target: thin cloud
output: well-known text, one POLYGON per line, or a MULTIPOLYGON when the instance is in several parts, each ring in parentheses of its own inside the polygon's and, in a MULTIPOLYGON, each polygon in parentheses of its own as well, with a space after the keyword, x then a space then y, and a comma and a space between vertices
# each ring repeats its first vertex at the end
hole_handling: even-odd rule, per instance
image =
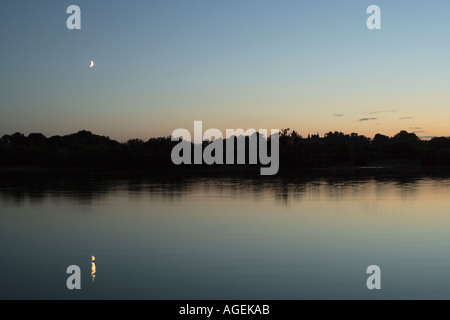
POLYGON ((382 110, 369 112, 369 114, 376 114, 396 112, 400 111, 401 110, 394 109, 392 110, 382 110))
POLYGON ((342 117, 345 115, 343 114, 333 114, 333 117, 342 117))
POLYGON ((412 119, 415 117, 402 117, 397 120, 400 120, 412 119))
POLYGON ((422 130, 422 127, 409 127, 409 130, 422 130))
POLYGON ((430 140, 436 137, 434 136, 420 136, 419 138, 422 140, 430 140))
POLYGON ((377 120, 377 118, 362 118, 356 121, 359 121, 357 122, 369 121, 373 120, 377 120))

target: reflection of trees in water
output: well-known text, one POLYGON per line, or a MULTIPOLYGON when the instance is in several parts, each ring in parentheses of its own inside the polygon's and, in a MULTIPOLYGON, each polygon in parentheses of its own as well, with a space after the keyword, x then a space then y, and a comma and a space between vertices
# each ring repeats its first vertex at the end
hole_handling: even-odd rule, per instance
POLYGON ((440 180, 449 180, 450 174, 444 172, 424 173, 397 172, 371 173, 339 172, 321 171, 305 173, 293 172, 273 177, 228 175, 214 176, 179 176, 163 173, 159 175, 147 175, 143 172, 123 172, 93 173, 86 171, 20 171, 2 173, 0 180, 0 201, 7 205, 21 206, 26 203, 38 206, 48 200, 55 202, 62 201, 72 201, 84 205, 91 205, 94 200, 100 200, 119 192, 125 192, 131 200, 155 200, 169 202, 175 202, 187 196, 201 195, 200 199, 209 195, 223 195, 231 199, 235 197, 245 197, 256 201, 267 198, 272 198, 280 205, 287 206, 292 202, 299 202, 305 200, 319 200, 323 197, 339 200, 369 196, 377 198, 388 196, 393 190, 402 197, 413 197, 423 181, 429 179, 440 180))
POLYGON ((4 172, 0 176, 0 199, 5 204, 21 206, 28 202, 32 205, 39 205, 49 199, 57 202, 58 200, 73 201, 85 205, 91 205, 94 200, 98 200, 115 194, 114 193, 126 191, 130 197, 138 198, 142 194, 149 194, 168 199, 175 199, 180 196, 185 192, 189 190, 189 185, 182 179, 175 179, 159 177, 149 177, 147 178, 139 177, 140 173, 123 173, 119 172, 113 173, 91 173, 87 171, 71 171, 63 170, 59 171, 51 170, 46 171, 20 170, 4 172))

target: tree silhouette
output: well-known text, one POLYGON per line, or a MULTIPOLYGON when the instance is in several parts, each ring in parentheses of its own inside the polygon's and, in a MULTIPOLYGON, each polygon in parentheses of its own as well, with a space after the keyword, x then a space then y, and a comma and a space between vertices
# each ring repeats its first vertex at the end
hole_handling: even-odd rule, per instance
MULTIPOLYGON (((0 140, 0 165, 7 166, 86 167, 117 168, 159 168, 164 167, 171 168, 175 166, 171 160, 171 151, 178 141, 171 141, 170 137, 151 138, 147 142, 140 139, 132 139, 124 143, 120 143, 107 137, 96 135, 88 131, 83 130, 76 133, 63 136, 53 136, 49 138, 40 133, 32 133, 27 136, 19 132, 9 135, 4 135, 0 140)), ((431 165, 450 165, 450 137, 440 137, 425 141, 421 140, 413 133, 402 131, 392 137, 378 133, 372 139, 356 133, 346 134, 339 132, 328 132, 322 138, 318 135, 309 135, 305 139, 295 131, 288 128, 280 130, 280 168, 317 168, 339 166, 365 166, 376 162, 391 161, 413 161, 418 164, 431 165)), ((234 147, 234 163, 237 164, 237 144, 239 140, 245 143, 245 164, 249 163, 249 155, 250 137, 246 136, 233 137, 234 147)), ((224 139, 222 144, 224 158, 222 162, 226 163, 226 148, 228 139, 224 139)), ((203 149, 213 142, 204 140, 202 147, 203 149)), ((255 139, 267 139, 256 132, 255 139)), ((190 145, 193 158, 193 143, 185 142, 190 145)))

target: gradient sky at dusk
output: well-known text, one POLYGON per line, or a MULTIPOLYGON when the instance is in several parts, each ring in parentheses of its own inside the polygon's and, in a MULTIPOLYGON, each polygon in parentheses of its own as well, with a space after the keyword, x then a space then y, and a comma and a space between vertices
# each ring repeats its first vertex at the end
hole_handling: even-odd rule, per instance
POLYGON ((355 132, 372 137, 377 131, 391 136, 403 129, 421 136, 450 136, 450 1, 362 0, 335 1, 311 0, 232 0, 72 1, 22 1, 2 0, 0 4, 0 134, 41 132, 48 136, 68 134, 84 129, 122 141, 136 137, 146 139, 157 136, 168 136, 175 128, 186 128, 193 131, 193 120, 203 120, 204 128, 256 128, 294 128, 302 134, 333 131, 355 132), (380 5, 382 12, 382 29, 373 31, 366 29, 367 7, 373 4, 380 5), (81 7, 81 30, 67 30, 66 25, 66 9, 71 3, 81 7), (91 58, 97 63, 93 69, 88 69, 91 58))

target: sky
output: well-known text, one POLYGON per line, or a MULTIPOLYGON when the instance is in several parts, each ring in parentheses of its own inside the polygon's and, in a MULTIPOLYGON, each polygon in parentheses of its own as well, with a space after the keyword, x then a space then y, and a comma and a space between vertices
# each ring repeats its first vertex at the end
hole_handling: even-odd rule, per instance
POLYGON ((193 132, 194 119, 203 121, 203 128, 232 129, 294 129, 304 136, 332 131, 354 132, 371 137, 378 133, 392 136, 403 129, 422 137, 450 135, 450 1, 360 0, 327 1, 321 0, 234 0, 68 1, 33 1, 1 0, 0 8, 0 134, 41 132, 47 136, 69 134, 83 129, 121 141, 136 138, 146 140, 152 137, 169 136, 176 128, 185 128, 193 132), (367 7, 374 4, 381 8, 381 30, 370 30, 366 27, 367 7), (81 10, 81 30, 69 30, 66 26, 68 5, 78 5, 81 10), (89 68, 90 59, 95 60, 95 68, 89 68))

